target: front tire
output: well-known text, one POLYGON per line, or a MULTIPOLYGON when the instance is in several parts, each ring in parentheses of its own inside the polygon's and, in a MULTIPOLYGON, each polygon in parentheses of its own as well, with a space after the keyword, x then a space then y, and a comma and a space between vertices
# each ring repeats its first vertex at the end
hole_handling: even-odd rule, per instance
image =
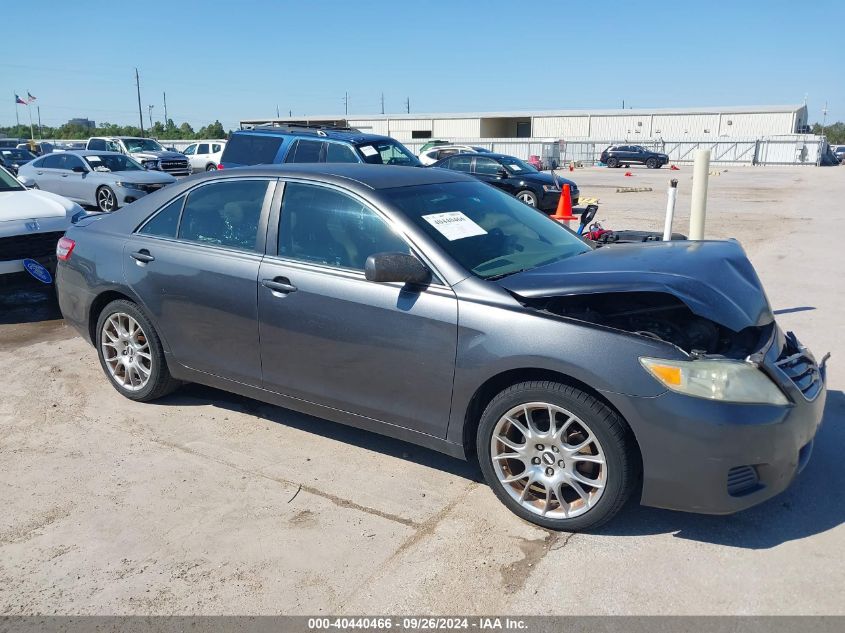
POLYGON ((96 345, 101 366, 115 389, 129 399, 144 402, 155 400, 175 390, 180 384, 170 374, 165 359, 161 341, 150 321, 133 301, 117 300, 108 304, 100 314, 96 328, 96 345))
POLYGON ((116 196, 111 188, 107 186, 102 186, 96 190, 96 200, 98 209, 105 213, 110 213, 114 211, 118 208, 117 200, 116 196))
POLYGON ((529 206, 536 208, 538 204, 538 200, 536 194, 529 190, 524 190, 517 193, 515 197, 521 201, 529 206))
POLYGON ((588 393, 566 384, 546 381, 533 381, 516 384, 499 393, 487 406, 480 421, 476 445, 479 462, 486 481, 500 500, 513 512, 525 520, 551 530, 577 531, 595 528, 609 520, 620 510, 629 497, 637 481, 639 457, 630 429, 618 413, 588 393))
POLYGON ((616 157, 612 157, 608 158, 607 163, 606 163, 609 168, 617 168, 619 165, 619 161, 616 157))

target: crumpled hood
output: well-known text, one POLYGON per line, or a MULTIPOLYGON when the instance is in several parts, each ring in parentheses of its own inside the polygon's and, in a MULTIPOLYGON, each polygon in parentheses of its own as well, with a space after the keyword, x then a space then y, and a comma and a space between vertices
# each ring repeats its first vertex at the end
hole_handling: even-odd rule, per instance
POLYGON ((187 157, 180 153, 166 150, 164 151, 144 151, 134 152, 129 155, 136 160, 163 159, 165 160, 186 159, 187 157))
POLYGON ((610 245, 552 264, 506 277, 495 282, 519 297, 530 298, 621 292, 661 292, 671 294, 685 303, 692 312, 737 332, 749 326, 762 326, 772 322, 774 317, 760 280, 740 244, 735 241, 673 241, 623 245, 610 245))
POLYGON ((65 198, 45 191, 37 190, 27 190, 23 191, 0 192, 0 222, 9 221, 69 217, 81 210, 79 206, 65 198))

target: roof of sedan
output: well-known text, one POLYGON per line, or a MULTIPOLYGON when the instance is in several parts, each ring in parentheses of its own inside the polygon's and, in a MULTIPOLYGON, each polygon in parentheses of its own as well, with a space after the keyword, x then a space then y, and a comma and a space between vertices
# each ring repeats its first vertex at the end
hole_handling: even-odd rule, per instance
POLYGON ((71 149, 69 150, 64 150, 58 153, 66 153, 80 156, 84 156, 97 155, 95 156, 110 155, 123 156, 123 154, 119 152, 109 151, 85 150, 81 150, 71 149))
POLYGON ((248 167, 243 167, 215 172, 220 177, 230 176, 235 172, 243 176, 269 176, 280 177, 287 176, 312 177, 327 176, 354 181, 374 190, 408 186, 477 180, 469 176, 456 171, 418 167, 363 164, 341 163, 331 164, 315 163, 311 164, 263 165, 248 167))

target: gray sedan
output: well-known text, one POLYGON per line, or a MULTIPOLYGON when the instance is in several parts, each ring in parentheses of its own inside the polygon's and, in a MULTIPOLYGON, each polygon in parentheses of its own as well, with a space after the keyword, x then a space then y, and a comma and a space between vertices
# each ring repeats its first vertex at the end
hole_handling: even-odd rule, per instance
POLYGON ((645 505, 709 513, 733 513, 783 491, 808 461, 825 402, 825 370, 795 336, 779 329, 756 273, 737 242, 676 241, 591 248, 562 225, 492 186, 455 171, 388 166, 322 164, 251 167, 190 177, 115 214, 82 218, 58 243, 57 291, 63 317, 94 345, 107 380, 125 397, 139 402, 159 399, 189 380, 476 460, 493 491, 516 515, 550 529, 575 530, 594 527, 611 518, 633 494, 645 505))
POLYGON ((25 185, 61 195, 81 205, 96 206, 100 211, 111 212, 177 180, 173 176, 159 171, 147 170, 130 157, 114 152, 88 151, 83 150, 48 154, 22 166, 18 174, 19 180, 25 185))

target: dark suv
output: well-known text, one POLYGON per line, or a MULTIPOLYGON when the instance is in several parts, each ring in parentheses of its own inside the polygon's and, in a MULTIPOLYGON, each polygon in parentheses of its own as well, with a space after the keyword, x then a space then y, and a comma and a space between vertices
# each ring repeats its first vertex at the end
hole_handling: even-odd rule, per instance
POLYGON ((234 132, 228 141, 221 158, 220 169, 262 164, 301 163, 362 163, 413 166, 421 166, 419 159, 400 143, 390 137, 365 133, 349 128, 337 128, 301 126, 283 126, 279 127, 258 127, 234 132))
POLYGON ((601 162, 612 168, 618 167, 622 165, 637 164, 643 164, 649 168, 654 169, 661 167, 669 162, 669 158, 667 154, 652 151, 637 145, 610 146, 603 151, 600 157, 601 162))

